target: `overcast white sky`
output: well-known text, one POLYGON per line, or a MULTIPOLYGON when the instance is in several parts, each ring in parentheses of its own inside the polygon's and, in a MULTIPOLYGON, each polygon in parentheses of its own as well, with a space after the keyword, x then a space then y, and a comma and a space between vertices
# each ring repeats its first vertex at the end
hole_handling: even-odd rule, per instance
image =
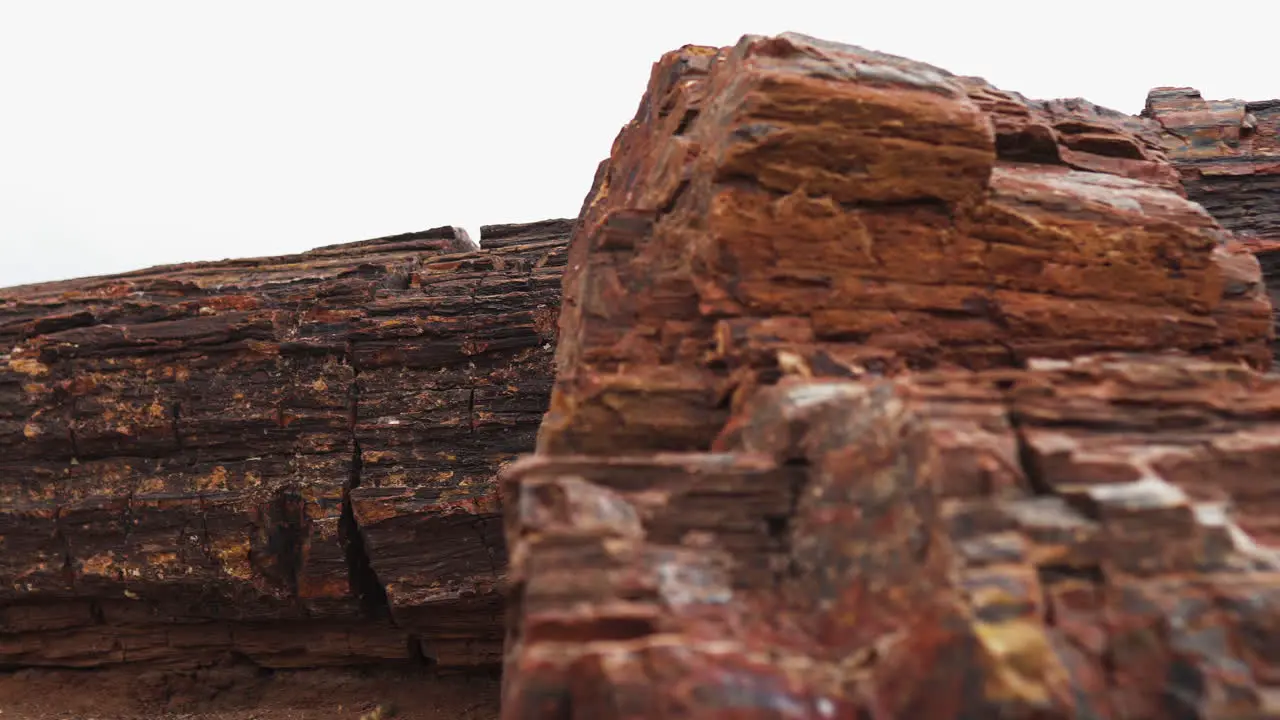
POLYGON ((1169 4, 1130 0, 1051 2, 860 2, 848 0, 626 0, 619 2, 376 1, 196 0, 0 0, 0 286, 119 271, 160 263, 300 251, 311 247, 451 224, 467 227, 574 215, 618 128, 633 115, 656 57, 685 43, 727 45, 745 33, 802 32, 919 59, 1035 97, 1081 96, 1124 111, 1137 112, 1152 85, 1191 85, 1213 98, 1264 99, 1280 95, 1274 43, 1248 41, 1280 20, 1280 1, 1245 0, 1205 5, 1185 14, 1169 4))

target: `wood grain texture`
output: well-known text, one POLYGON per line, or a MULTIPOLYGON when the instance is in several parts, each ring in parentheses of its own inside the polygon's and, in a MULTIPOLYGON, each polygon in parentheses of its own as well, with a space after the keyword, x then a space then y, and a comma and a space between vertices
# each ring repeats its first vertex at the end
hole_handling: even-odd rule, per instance
POLYGON ((1280 381, 1234 365, 1183 357, 1112 355, 1036 363, 1032 369, 930 372, 859 381, 789 377, 758 392, 707 452, 532 456, 505 473, 513 600, 502 713, 508 718, 761 717, 838 718, 1011 717, 1068 718, 1266 717, 1274 713, 1280 658, 1280 477, 1275 460, 1280 447, 1280 381))
POLYGON ((661 58, 635 118, 622 130, 586 201, 571 243, 552 407, 539 441, 547 452, 705 449, 738 401, 777 370, 778 352, 846 376, 949 367, 975 369, 1022 366, 1032 357, 1070 357, 1089 352, 1177 349, 1264 366, 1270 363, 1271 313, 1256 267, 1242 267, 1223 247, 1230 236, 1204 209, 1182 197, 1153 124, 1078 102, 1034 103, 921 63, 800 36, 748 37, 730 49, 687 47, 661 58))
POLYGON ((1270 363, 1271 311, 1255 256, 1183 191, 1155 124, 1078 101, 1037 102, 906 59, 796 35, 745 38, 733 48, 682 47, 655 64, 648 91, 596 176, 569 247, 555 387, 538 450, 502 474, 511 586, 502 714, 506 718, 784 718, 897 720, 911 718, 1264 718, 1280 714, 1280 477, 1272 458, 1280 444, 1280 380, 1260 373, 1270 363))
MULTIPOLYGON (((1149 93, 1143 115, 1157 125, 1166 153, 1178 171, 1188 197, 1203 206, 1219 223, 1236 234, 1242 247, 1257 255, 1273 307, 1280 306, 1280 178, 1280 100, 1249 102, 1236 100, 1206 101, 1197 90, 1189 88, 1157 88, 1149 93)), ((1280 328, 1280 315, 1275 315, 1276 328, 1280 328)), ((1280 346, 1274 346, 1274 353, 1280 358, 1280 346)))
POLYGON ((500 654, 504 550, 494 480, 498 468, 531 447, 549 392, 566 223, 507 227, 508 241, 484 250, 454 227, 324 248, 298 255, 172 266, 125 274, 0 290, 0 578, 0 664, 84 667, 123 662, 192 663, 231 650, 269 667, 418 659, 448 665, 493 664, 500 654))

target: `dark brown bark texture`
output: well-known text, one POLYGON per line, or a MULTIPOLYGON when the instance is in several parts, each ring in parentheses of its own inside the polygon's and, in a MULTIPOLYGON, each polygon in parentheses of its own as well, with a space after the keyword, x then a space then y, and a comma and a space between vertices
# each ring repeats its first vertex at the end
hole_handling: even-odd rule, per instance
POLYGON ((405 660, 452 666, 493 665, 500 658, 504 548, 495 480, 497 469, 531 447, 549 395, 561 276, 571 220, 487 228, 501 241, 484 250, 454 227, 323 248, 300 255, 180 265, 114 276, 0 289, 0 665, 87 667, 121 663, 191 664, 235 653, 268 668, 405 660))
POLYGON ((684 47, 659 60, 639 109, 601 165, 569 245, 554 390, 536 454, 505 470, 502 482, 511 582, 502 715, 512 720, 674 718, 906 720, 933 718, 1259 718, 1280 716, 1280 424, 1280 383, 1258 372, 1270 366, 1271 312, 1256 259, 1182 189, 1154 121, 1120 115, 1081 101, 1036 102, 902 58, 790 34, 745 38, 733 48, 684 47))

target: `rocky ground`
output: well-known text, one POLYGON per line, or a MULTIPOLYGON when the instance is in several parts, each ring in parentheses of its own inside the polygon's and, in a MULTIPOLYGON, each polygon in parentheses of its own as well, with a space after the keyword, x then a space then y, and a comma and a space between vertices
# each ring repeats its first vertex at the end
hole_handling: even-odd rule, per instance
POLYGON ((376 669, 352 670, 264 671, 249 665, 229 664, 189 673, 140 672, 131 670, 59 671, 24 670, 0 676, 0 719, 5 720, 294 720, 487 720, 498 716, 498 681, 487 677, 439 677, 423 671, 376 669))

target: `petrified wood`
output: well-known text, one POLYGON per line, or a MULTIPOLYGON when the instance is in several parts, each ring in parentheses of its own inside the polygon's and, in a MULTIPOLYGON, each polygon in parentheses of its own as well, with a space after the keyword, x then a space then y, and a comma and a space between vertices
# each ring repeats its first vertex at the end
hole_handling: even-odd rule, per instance
MULTIPOLYGON (((1249 102, 1235 100, 1206 102, 1199 92, 1190 88, 1157 88, 1149 94, 1143 115, 1158 123, 1169 158, 1180 172, 1188 197, 1204 206, 1223 226, 1235 232, 1245 247, 1258 257, 1274 307, 1280 299, 1280 213, 1280 100, 1249 102)), ((1276 325, 1280 329, 1280 316, 1276 316, 1276 325)), ((1280 345, 1274 352, 1280 356, 1280 345)))
POLYGON ((506 470, 503 482, 511 587, 503 714, 510 718, 1070 718, 1273 717, 1280 713, 1280 478, 1272 458, 1280 447, 1280 381, 1254 371, 1269 366, 1270 311, 1257 260, 1180 189, 1152 124, 1077 101, 1038 103, 904 59, 794 35, 744 38, 734 49, 682 48, 659 61, 639 110, 599 169, 570 244, 552 405, 539 435, 539 453, 506 470))
POLYGON ((513 609, 503 710, 507 718, 1042 718, 1264 718, 1280 712, 1280 381, 1232 364, 1186 358, 1120 355, 1046 361, 1026 370, 950 371, 859 381, 788 378, 757 393, 706 453, 537 456, 523 460, 505 475, 513 609))
POLYGON ((635 119, 619 133, 609 160, 601 165, 571 241, 552 407, 540 432, 540 448, 550 453, 704 450, 732 412, 787 364, 803 363, 819 374, 855 377, 910 369, 1019 367, 1030 358, 1174 348, 1263 367, 1269 364, 1270 311, 1257 266, 1222 249, 1228 235, 1202 208, 1178 195, 1149 125, 1079 103, 1034 104, 913 61, 794 35, 746 38, 732 49, 686 47, 659 60, 635 119))
POLYGON ((1149 93, 1143 115, 1159 123, 1168 156, 1181 173, 1188 197, 1201 204, 1225 227, 1243 235, 1280 240, 1280 100, 1249 102, 1237 100, 1206 101, 1195 88, 1156 88, 1149 93))
POLYGON ((504 550, 494 477, 499 466, 531 448, 550 391, 553 344, 566 237, 547 226, 507 229, 512 241, 485 250, 453 228, 323 248, 299 255, 163 267, 125 275, 0 289, 0 665, 86 666, 128 662, 188 663, 235 651, 265 666, 317 665, 389 659, 433 660, 445 665, 494 664, 500 654, 504 550))
POLYGON ((1148 182, 1185 196, 1178 170, 1170 162, 1165 151, 1161 126, 1153 120, 1130 116, 1078 98, 1046 101, 1028 99, 1018 93, 997 89, 978 78, 959 78, 971 100, 991 116, 995 135, 995 146, 998 157, 1006 161, 1068 166, 1077 170, 1114 174, 1148 182))

